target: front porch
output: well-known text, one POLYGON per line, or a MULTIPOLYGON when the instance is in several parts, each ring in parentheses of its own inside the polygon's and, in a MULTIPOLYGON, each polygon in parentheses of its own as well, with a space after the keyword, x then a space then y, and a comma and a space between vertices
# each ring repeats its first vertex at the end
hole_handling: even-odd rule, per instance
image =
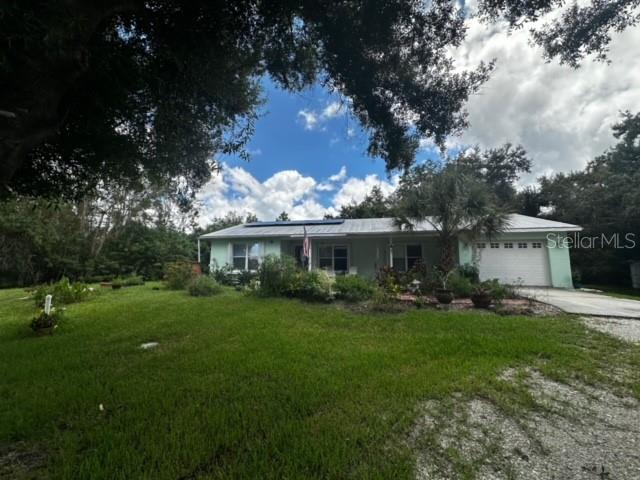
MULTIPOLYGON (((437 263, 439 256, 439 244, 436 236, 417 236, 409 238, 405 236, 397 236, 368 238, 344 236, 340 237, 309 237, 311 242, 311 269, 321 269, 337 275, 348 274, 355 274, 373 278, 380 268, 388 266, 402 272, 409 270, 418 260, 430 268, 437 263)), ((293 257, 302 265, 302 255, 303 237, 281 241, 281 254, 293 257)))

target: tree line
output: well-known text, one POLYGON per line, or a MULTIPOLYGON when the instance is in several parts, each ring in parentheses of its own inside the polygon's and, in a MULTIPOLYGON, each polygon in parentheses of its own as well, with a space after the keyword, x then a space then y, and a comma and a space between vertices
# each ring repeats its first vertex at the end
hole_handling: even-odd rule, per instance
POLYGON ((338 218, 401 217, 413 208, 423 215, 437 215, 466 200, 483 206, 485 211, 518 213, 580 225, 585 229, 580 234, 583 243, 570 251, 575 276, 588 283, 630 284, 629 262, 640 260, 640 133, 640 114, 624 112, 620 122, 613 126, 613 135, 618 143, 592 160, 581 170, 539 177, 536 184, 518 187, 518 183, 523 173, 530 173, 532 163, 523 148, 507 144, 499 148, 481 151, 476 147, 440 161, 414 166, 402 175, 399 187, 391 196, 385 196, 379 187, 374 187, 363 200, 341 207, 338 218), (433 195, 411 200, 412 194, 449 176, 455 178, 448 189, 442 187, 433 195), (455 182, 466 182, 466 186, 456 187, 455 182), (440 199, 447 205, 437 205, 440 199))

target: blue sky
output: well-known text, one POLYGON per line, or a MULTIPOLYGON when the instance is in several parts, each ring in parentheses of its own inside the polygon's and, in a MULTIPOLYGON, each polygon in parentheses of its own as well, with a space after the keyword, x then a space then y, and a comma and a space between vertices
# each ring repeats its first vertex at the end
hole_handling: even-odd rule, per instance
MULTIPOLYGON (((278 172, 285 170, 295 170, 304 176, 309 176, 321 182, 335 176, 345 167, 349 176, 362 178, 374 174, 382 181, 388 180, 384 160, 366 155, 368 137, 355 118, 349 114, 348 107, 339 95, 330 93, 319 85, 299 93, 288 93, 266 78, 263 85, 266 102, 261 111, 261 116, 256 125, 256 130, 247 150, 253 155, 249 163, 236 156, 222 158, 228 166, 243 168, 252 174, 258 181, 263 182, 278 172)), ((316 194, 322 202, 329 204, 333 191, 321 190, 316 194)), ((426 151, 420 155, 426 158, 426 151)))
MULTIPOLYGON (((637 46, 640 42, 640 27, 631 28, 615 36, 610 46, 610 65, 586 59, 578 70, 544 61, 542 50, 530 44, 527 28, 510 32, 505 24, 484 24, 476 17, 468 17, 467 39, 452 54, 459 69, 473 69, 482 61, 496 59, 496 69, 478 93, 470 98, 467 104, 470 126, 461 136, 447 139, 449 147, 455 149, 476 146, 484 149, 497 147, 507 142, 523 145, 533 163, 532 172, 521 179, 521 185, 534 183, 540 175, 579 169, 615 142, 610 127, 620 120, 620 111, 640 112, 640 58, 637 54, 637 46)), ((201 225, 232 211, 242 214, 255 213, 262 220, 272 220, 283 210, 293 218, 321 218, 327 213, 336 214, 343 205, 360 201, 377 184, 387 195, 397 187, 398 175, 388 176, 383 161, 366 156, 367 136, 337 95, 331 95, 320 86, 295 94, 283 92, 266 79, 263 83, 266 102, 248 148, 253 154, 249 163, 235 157, 223 157, 222 173, 213 177, 198 194, 201 225)), ((419 152, 417 162, 435 153, 426 149, 419 152)))

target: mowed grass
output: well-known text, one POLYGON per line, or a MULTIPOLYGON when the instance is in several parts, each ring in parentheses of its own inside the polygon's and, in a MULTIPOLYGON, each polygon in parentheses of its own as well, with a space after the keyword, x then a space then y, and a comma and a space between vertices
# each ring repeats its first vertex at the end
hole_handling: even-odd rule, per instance
MULTIPOLYGON (((587 330, 571 317, 547 318, 505 317, 490 314, 438 312, 423 309, 395 315, 362 315, 332 305, 314 305, 292 300, 251 298, 230 290, 214 298, 193 298, 182 292, 155 290, 148 285, 107 292, 67 309, 65 321, 52 336, 35 337, 26 325, 35 309, 22 290, 0 290, 0 452, 18 448, 44 452, 47 461, 37 477, 127 479, 232 478, 410 478, 414 473, 414 453, 407 438, 421 403, 428 399, 481 396, 503 405, 517 405, 518 392, 497 377, 505 368, 526 365, 538 366, 554 377, 575 376, 588 381, 606 381, 609 365, 639 367, 640 350, 587 330), (161 343, 157 349, 143 351, 138 345, 152 340, 161 343)), ((640 394, 637 382, 625 385, 640 394)))

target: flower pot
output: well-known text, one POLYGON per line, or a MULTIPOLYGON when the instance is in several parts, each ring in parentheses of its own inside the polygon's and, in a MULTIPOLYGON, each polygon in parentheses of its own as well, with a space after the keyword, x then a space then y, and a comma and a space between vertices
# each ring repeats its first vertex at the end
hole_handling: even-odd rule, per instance
POLYGON ((472 302, 476 308, 489 308, 492 302, 492 296, 486 293, 479 293, 477 294, 472 294, 470 298, 472 302))
POLYGON ((453 300, 453 293, 451 290, 447 289, 436 289, 435 294, 435 296, 439 303, 444 304, 450 304, 453 300))

